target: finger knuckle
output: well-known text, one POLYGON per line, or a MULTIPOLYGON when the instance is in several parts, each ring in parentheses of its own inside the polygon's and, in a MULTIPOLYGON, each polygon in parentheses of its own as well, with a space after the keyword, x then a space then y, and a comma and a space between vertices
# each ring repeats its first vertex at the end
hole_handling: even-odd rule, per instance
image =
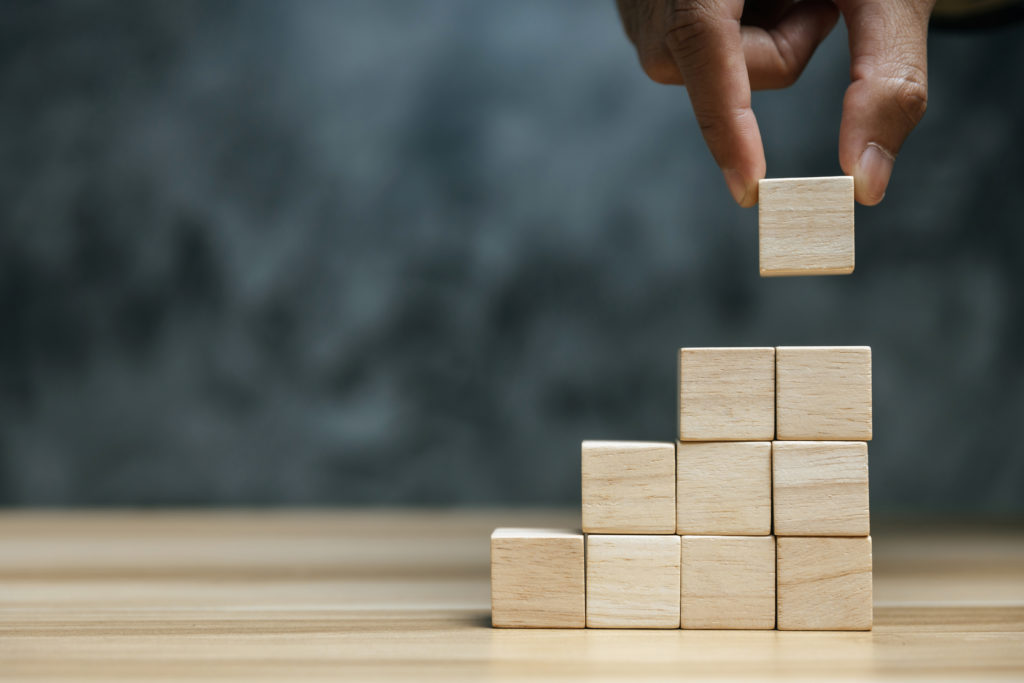
POLYGON ((795 83, 802 71, 802 65, 794 47, 788 37, 777 31, 773 36, 777 49, 774 72, 772 82, 773 86, 779 88, 789 87, 795 83))
POLYGON ((700 40, 710 32, 712 25, 712 14, 706 4, 700 1, 694 1, 686 2, 678 1, 671 4, 666 24, 667 28, 665 39, 666 44, 673 53, 683 56, 692 56, 693 52, 701 49, 702 41, 700 40))
POLYGON ((680 84, 682 80, 677 66, 668 54, 663 51, 645 50, 639 53, 641 66, 645 74, 653 81, 660 84, 680 84))
POLYGON ((743 115, 743 110, 722 110, 696 107, 694 112, 700 129, 706 141, 712 146, 725 142, 738 121, 743 115))
POLYGON ((918 69, 910 69, 891 80, 891 97, 902 114, 912 127, 917 125, 922 119, 927 109, 928 97, 927 83, 923 73, 918 69))
POLYGON ((639 28, 638 13, 638 3, 632 2, 628 2, 625 0, 616 0, 617 7, 625 32, 631 41, 635 42, 639 28))

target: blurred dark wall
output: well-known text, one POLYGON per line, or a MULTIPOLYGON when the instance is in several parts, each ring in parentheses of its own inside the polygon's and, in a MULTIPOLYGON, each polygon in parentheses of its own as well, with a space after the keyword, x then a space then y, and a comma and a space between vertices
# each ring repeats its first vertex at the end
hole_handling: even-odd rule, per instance
MULTIPOLYGON (((901 156, 887 199, 876 209, 858 209, 858 271, 851 277, 761 280, 756 268, 756 211, 736 209, 701 140, 683 91, 646 81, 607 1, 420 2, 4 2, 0 16, 0 504, 350 503, 576 503, 582 438, 672 439, 676 347, 697 345, 870 344, 875 348, 875 440, 870 449, 875 511, 1024 513, 1024 233, 1020 216, 1024 169, 1024 32, 933 35, 930 111, 901 156)), ((772 176, 838 174, 836 139, 849 62, 841 29, 826 42, 796 88, 754 97, 772 176)))

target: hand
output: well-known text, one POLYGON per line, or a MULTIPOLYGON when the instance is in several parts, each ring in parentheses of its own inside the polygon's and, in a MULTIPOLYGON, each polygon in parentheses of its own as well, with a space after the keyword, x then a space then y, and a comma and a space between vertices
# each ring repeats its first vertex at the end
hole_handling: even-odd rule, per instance
POLYGON ((874 206, 883 198, 899 148, 925 112, 927 97, 926 29, 934 0, 754 0, 745 7, 743 0, 617 0, 620 16, 648 77, 661 84, 685 84, 707 145, 723 172, 731 193, 741 206, 753 206, 757 201, 757 181, 765 176, 766 164, 758 126, 751 108, 751 89, 784 88, 794 83, 818 45, 830 33, 841 11, 849 31, 852 82, 845 94, 839 140, 839 161, 844 172, 854 177, 856 201, 874 206))

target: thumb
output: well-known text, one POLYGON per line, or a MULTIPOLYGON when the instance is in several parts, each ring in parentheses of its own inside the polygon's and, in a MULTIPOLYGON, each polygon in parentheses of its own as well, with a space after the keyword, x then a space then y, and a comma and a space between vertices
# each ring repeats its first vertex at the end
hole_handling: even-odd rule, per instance
POLYGON ((848 26, 851 57, 851 83, 845 95, 840 133, 840 165, 846 173, 854 177, 856 201, 866 205, 876 205, 883 197, 891 175, 896 156, 906 138, 923 117, 927 104, 927 25, 932 1, 895 0, 884 2, 866 2, 862 0, 842 0, 838 3, 848 26))

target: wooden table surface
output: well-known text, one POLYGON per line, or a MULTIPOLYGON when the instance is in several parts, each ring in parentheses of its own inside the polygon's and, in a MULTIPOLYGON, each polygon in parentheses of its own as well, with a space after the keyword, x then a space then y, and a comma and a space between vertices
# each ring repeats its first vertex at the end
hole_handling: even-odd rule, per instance
POLYGON ((488 536, 495 525, 572 525, 579 514, 520 511, 368 511, 24 512, 0 512, 0 679, 142 679, 500 680, 505 679, 638 680, 695 678, 992 678, 1024 679, 1024 527, 919 528, 879 524, 874 528, 876 630, 864 633, 495 630, 489 627, 488 536))

